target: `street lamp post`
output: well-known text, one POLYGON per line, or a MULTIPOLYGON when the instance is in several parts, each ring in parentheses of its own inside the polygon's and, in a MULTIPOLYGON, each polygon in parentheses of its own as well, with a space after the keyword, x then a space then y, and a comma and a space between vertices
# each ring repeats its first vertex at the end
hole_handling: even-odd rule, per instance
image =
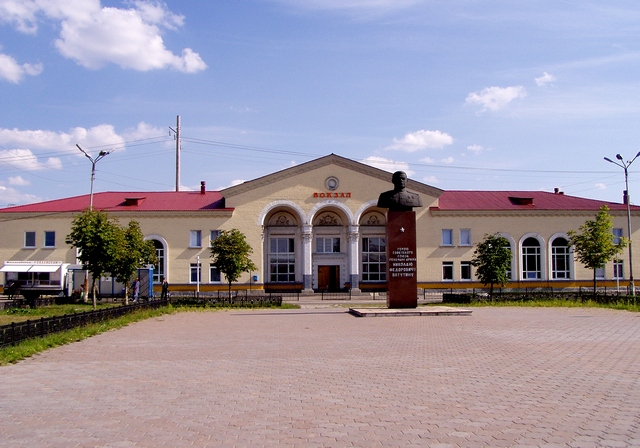
POLYGON ((632 295, 635 297, 635 287, 633 273, 632 239, 631 238, 631 223, 630 202, 630 198, 628 182, 628 168, 640 155, 639 151, 632 160, 625 162, 620 154, 616 154, 616 158, 619 162, 614 161, 604 156, 604 160, 614 164, 623 168, 625 179, 625 200, 627 208, 627 222, 629 245, 628 243, 629 255, 629 278, 632 295))
POLYGON ((112 152, 108 151, 101 150, 98 156, 94 158, 90 156, 87 152, 80 147, 79 144, 76 144, 77 148, 91 161, 92 165, 91 176, 90 199, 90 210, 93 210, 93 193, 95 177, 95 169, 97 162, 112 152))
MULTIPOLYGON (((101 150, 97 157, 93 158, 83 149, 76 143, 77 148, 90 160, 92 165, 91 174, 90 199, 90 211, 93 211, 93 194, 95 175, 95 169, 97 162, 109 154, 110 154, 110 151, 101 150)), ((88 301, 88 271, 89 270, 85 269, 84 290, 84 294, 83 301, 86 302, 88 301)), ((94 305, 95 308, 95 302, 94 305)))

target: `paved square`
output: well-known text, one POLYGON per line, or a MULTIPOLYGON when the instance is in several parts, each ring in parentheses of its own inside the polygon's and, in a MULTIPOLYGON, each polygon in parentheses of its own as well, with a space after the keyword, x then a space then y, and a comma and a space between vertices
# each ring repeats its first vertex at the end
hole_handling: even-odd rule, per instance
POLYGON ((0 446, 35 447, 107 446, 111 447, 204 446, 432 446, 436 447, 521 446, 640 446, 640 313, 592 309, 474 308, 472 316, 360 318, 349 315, 344 308, 183 313, 145 321, 71 345, 57 348, 13 366, 0 367, 0 446))

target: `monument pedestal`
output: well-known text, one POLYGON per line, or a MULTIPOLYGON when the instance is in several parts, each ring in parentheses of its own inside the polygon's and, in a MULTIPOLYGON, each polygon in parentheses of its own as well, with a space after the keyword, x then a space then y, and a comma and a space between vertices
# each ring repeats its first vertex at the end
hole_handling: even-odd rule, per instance
POLYGON ((387 282, 388 286, 387 303, 387 308, 417 308, 417 269, 416 246, 416 216, 414 211, 387 211, 386 237, 387 243, 387 282))

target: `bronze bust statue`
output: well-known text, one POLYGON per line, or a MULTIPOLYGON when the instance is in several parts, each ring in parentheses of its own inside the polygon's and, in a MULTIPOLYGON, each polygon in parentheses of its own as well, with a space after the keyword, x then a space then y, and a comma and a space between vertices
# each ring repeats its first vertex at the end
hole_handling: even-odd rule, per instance
POLYGON ((378 200, 377 206, 381 208, 386 208, 392 211, 412 211, 414 207, 423 207, 420 196, 416 193, 413 193, 406 190, 407 176, 405 172, 401 171, 396 171, 392 176, 392 182, 394 186, 394 189, 381 193, 378 200))

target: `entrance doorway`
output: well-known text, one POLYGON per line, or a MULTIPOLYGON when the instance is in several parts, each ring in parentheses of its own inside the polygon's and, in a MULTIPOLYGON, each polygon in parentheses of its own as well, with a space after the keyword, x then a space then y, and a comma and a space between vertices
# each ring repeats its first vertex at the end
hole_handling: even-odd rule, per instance
POLYGON ((340 290, 340 270, 338 265, 325 265, 323 266, 318 266, 318 290, 323 291, 335 292, 340 290))

